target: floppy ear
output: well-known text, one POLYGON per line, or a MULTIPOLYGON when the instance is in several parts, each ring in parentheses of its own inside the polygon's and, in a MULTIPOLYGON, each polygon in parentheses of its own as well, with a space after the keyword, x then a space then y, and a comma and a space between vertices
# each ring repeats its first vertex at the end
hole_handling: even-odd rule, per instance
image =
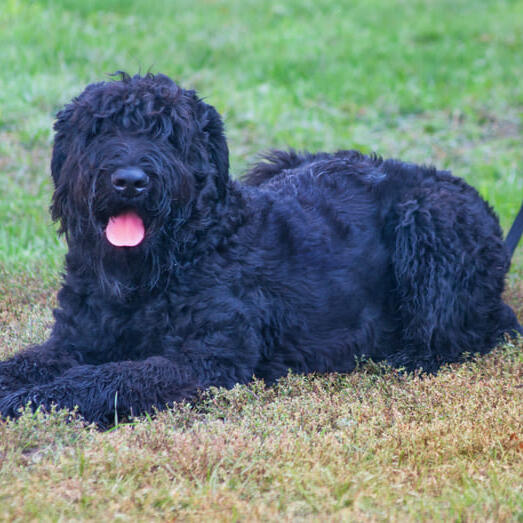
POLYGON ((104 83, 89 84, 80 95, 76 97, 59 112, 53 127, 55 131, 51 162, 51 172, 55 189, 51 209, 51 214, 54 221, 61 220, 60 232, 66 232, 66 207, 72 203, 69 197, 69 193, 79 181, 67 177, 66 173, 73 173, 77 166, 78 153, 84 151, 88 140, 96 133, 96 122, 92 120, 92 115, 81 109, 82 103, 104 83), (81 133, 80 129, 87 129, 81 133))
POLYGON ((60 234, 65 232, 67 227, 66 220, 66 207, 68 192, 68 183, 61 175, 62 169, 67 157, 67 153, 71 145, 71 136, 69 123, 74 110, 74 105, 71 103, 58 113, 53 128, 55 132, 51 163, 51 173, 54 184, 54 190, 51 207, 51 216, 54 221, 61 220, 60 234))
POLYGON ((213 161, 217 167, 218 173, 226 179, 228 178, 229 168, 229 152, 224 130, 223 122, 221 117, 214 107, 207 105, 208 122, 206 127, 204 129, 208 132, 209 136, 211 153, 213 161))
POLYGON ((70 139, 69 124, 70 119, 74 111, 75 107, 72 102, 57 113, 56 121, 53 126, 55 132, 51 163, 51 172, 55 186, 58 182, 59 176, 63 165, 67 156, 68 143, 70 139))
POLYGON ((229 152, 224 131, 224 125, 221 117, 214 107, 198 99, 198 114, 200 129, 204 133, 206 141, 206 146, 210 155, 210 159, 217 171, 217 188, 221 194, 224 190, 229 178, 229 152))

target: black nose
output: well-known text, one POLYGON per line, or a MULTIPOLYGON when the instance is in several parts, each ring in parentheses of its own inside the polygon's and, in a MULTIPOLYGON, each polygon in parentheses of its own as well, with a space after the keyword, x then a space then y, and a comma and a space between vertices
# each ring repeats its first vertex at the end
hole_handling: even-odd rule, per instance
POLYGON ((138 167, 124 167, 116 170, 111 176, 111 181, 114 188, 117 192, 125 196, 129 196, 130 197, 138 195, 146 189, 149 182, 149 178, 147 174, 138 167))

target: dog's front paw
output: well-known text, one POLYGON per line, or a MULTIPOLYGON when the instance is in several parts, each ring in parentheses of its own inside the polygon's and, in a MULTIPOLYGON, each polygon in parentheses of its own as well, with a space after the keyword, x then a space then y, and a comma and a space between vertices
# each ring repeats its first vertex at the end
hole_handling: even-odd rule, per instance
POLYGON ((9 417, 13 419, 18 418, 21 414, 23 406, 24 408, 31 400, 31 406, 33 409, 37 407, 33 402, 28 390, 22 389, 15 392, 11 391, 4 395, 0 399, 0 417, 5 419, 5 418, 9 417))
POLYGON ((32 410, 33 412, 40 408, 45 412, 51 412, 54 406, 57 410, 65 408, 73 409, 74 405, 70 402, 66 401, 65 397, 68 392, 61 388, 54 389, 48 386, 37 386, 35 387, 24 387, 0 396, 0 419, 5 418, 17 419, 23 414, 24 408, 32 410))

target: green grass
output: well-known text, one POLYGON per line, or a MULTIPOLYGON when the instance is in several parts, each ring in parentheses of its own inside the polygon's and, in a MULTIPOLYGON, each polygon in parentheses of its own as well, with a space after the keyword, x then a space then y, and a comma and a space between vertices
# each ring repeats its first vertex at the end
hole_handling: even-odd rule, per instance
MULTIPOLYGON (((517 212, 523 195, 522 103, 523 0, 365 0, 294 0, 261 2, 250 0, 2 0, 0 14, 0 356, 5 357, 47 335, 65 247, 47 213, 52 189, 48 171, 54 113, 90 82, 99 81, 115 70, 162 72, 195 89, 224 115, 235 176, 263 150, 278 146, 330 151, 350 147, 446 168, 468 180, 495 207, 506 230, 517 212)), ((517 383, 522 371, 521 344, 501 349, 489 357, 424 380, 365 369, 346 377, 288 378, 275 389, 264 390, 259 384, 219 395, 198 409, 183 408, 105 435, 83 429, 79 423, 66 424, 61 414, 47 419, 27 415, 20 424, 0 424, 0 519, 129 518, 236 519, 368 519, 511 520, 523 517, 521 420, 522 400, 517 383)), ((507 299, 523 320, 523 247, 518 248, 508 280, 507 299)))
POLYGON ((481 1, 456 0, 392 2, 377 0, 352 2, 345 7, 331 0, 271 2, 246 1, 132 0, 39 1, 5 0, 0 15, 0 128, 0 171, 4 185, 0 216, 5 226, 0 233, 0 265, 9 271, 55 272, 64 250, 55 237, 47 215, 50 190, 47 167, 51 140, 51 125, 55 112, 89 82, 98 81, 117 69, 166 72, 185 86, 196 87, 225 117, 232 156, 233 172, 237 173, 263 149, 288 146, 318 150, 357 148, 449 168, 475 185, 499 212, 504 227, 508 226, 518 207, 523 188, 521 135, 523 96, 520 77, 523 66, 523 31, 518 21, 523 15, 522 1, 481 1))

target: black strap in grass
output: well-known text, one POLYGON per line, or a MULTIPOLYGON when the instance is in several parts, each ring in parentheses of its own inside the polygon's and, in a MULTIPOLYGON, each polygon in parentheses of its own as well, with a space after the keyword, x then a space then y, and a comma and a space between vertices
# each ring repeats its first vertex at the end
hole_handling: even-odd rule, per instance
POLYGON ((523 233, 523 203, 511 227, 509 232, 506 237, 505 242, 511 259, 514 252, 523 233))

